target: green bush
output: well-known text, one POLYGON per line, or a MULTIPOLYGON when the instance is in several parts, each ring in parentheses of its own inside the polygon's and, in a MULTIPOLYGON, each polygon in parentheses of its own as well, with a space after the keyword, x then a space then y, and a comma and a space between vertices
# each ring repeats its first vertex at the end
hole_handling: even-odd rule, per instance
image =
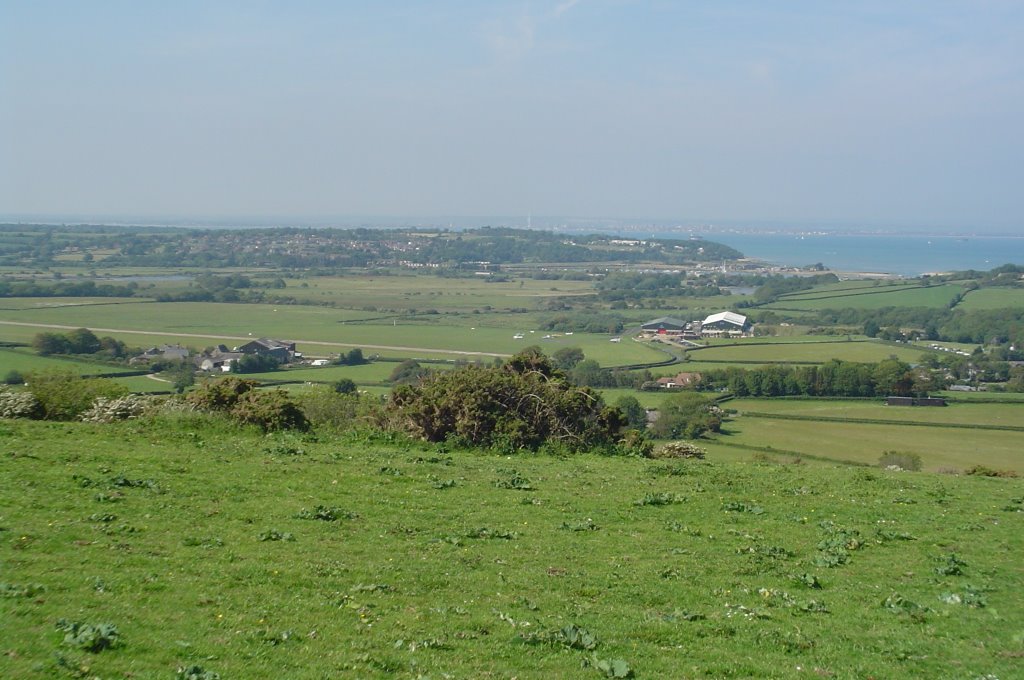
POLYGON ((227 377, 205 382, 192 392, 188 394, 186 398, 189 403, 201 409, 211 411, 222 411, 229 410, 234 407, 242 395, 253 390, 259 386, 259 382, 233 377, 227 377))
POLYGON ((83 378, 71 372, 52 372, 30 373, 27 378, 28 389, 38 401, 42 409, 43 417, 50 420, 74 420, 91 407, 97 398, 117 399, 128 393, 128 389, 107 379, 97 378, 83 378))
POLYGON ((257 425, 265 431, 272 431, 289 429, 304 430, 309 429, 309 423, 300 407, 289 398, 286 392, 279 390, 261 392, 252 390, 241 394, 229 412, 231 417, 243 423, 257 425))
POLYGON ((364 396, 354 393, 339 393, 334 385, 312 389, 297 396, 298 403, 310 425, 317 428, 325 427, 338 431, 351 429, 372 418, 381 406, 380 398, 372 396, 364 396))
POLYGON ((625 422, 619 410, 606 407, 600 395, 588 388, 575 387, 553 368, 547 358, 540 352, 521 352, 500 367, 471 366, 462 369, 435 373, 423 378, 418 385, 406 385, 395 388, 388 405, 391 426, 427 440, 436 442, 450 440, 466 445, 489 447, 511 452, 523 449, 535 450, 547 443, 559 443, 572 452, 614 445, 617 434, 625 422))

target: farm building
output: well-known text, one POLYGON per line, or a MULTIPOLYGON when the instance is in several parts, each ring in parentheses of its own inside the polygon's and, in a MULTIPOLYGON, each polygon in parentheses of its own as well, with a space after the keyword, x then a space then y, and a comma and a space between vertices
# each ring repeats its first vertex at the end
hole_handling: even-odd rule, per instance
POLYGON ((662 317, 645 323, 641 325, 641 330, 646 333, 661 335, 679 335, 685 330, 688 324, 684 321, 670 317, 662 317))
POLYGON ((229 372, 233 362, 245 355, 241 352, 225 352, 219 350, 210 355, 202 357, 198 364, 199 368, 204 371, 216 371, 229 372))
POLYGON ((728 311, 724 311, 708 316, 701 324, 701 335, 712 337, 734 335, 744 335, 750 328, 750 324, 746 316, 728 311))
POLYGON ((235 351, 247 354, 254 354, 272 357, 281 363, 286 363, 292 359, 295 354, 295 348, 296 346, 294 342, 283 341, 266 338, 260 338, 249 342, 236 348, 235 351))
POLYGON ((186 359, 191 355, 188 349, 179 345, 161 345, 146 350, 141 354, 130 359, 129 364, 135 364, 146 363, 156 360, 181 360, 186 359))

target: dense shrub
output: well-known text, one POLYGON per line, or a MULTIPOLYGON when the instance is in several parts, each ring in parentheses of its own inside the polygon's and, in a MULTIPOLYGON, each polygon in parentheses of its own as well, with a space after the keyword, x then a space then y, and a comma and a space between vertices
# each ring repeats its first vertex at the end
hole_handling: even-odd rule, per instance
POLYGON ((313 389, 298 396, 299 405, 311 426, 316 428, 325 427, 336 430, 350 429, 364 422, 380 409, 381 403, 379 397, 361 396, 354 392, 338 392, 335 385, 313 389))
POLYGON ((242 394, 230 410, 231 417, 243 423, 256 425, 267 431, 290 429, 305 430, 309 429, 309 423, 300 407, 288 397, 287 393, 281 390, 265 391, 252 390, 242 394))
POLYGON ((879 466, 883 468, 895 467, 903 470, 912 471, 920 471, 922 467, 922 460, 919 454, 911 452, 887 451, 879 458, 879 466))
POLYGON ((41 405, 32 393, 23 391, 14 391, 0 387, 0 418, 40 418, 44 414, 41 405))
POLYGON ((505 450, 536 449, 548 442, 558 443, 573 451, 611 446, 625 421, 617 409, 607 408, 599 394, 587 388, 576 387, 567 382, 562 374, 554 370, 546 356, 538 352, 525 352, 516 355, 501 367, 472 367, 436 373, 426 377, 417 385, 400 386, 392 393, 388 406, 393 426, 430 441, 456 440, 467 445, 493 447, 505 450))
POLYGON ((658 417, 648 429, 658 438, 680 438, 694 439, 709 431, 718 433, 722 420, 722 412, 715 404, 713 398, 694 392, 680 392, 665 399, 659 411, 658 417))
POLYGON ((259 383, 255 381, 232 377, 226 377, 217 380, 207 381, 186 396, 187 401, 197 407, 204 410, 230 410, 242 395, 258 387, 259 383))
POLYGON ((650 457, 655 458, 674 458, 697 459, 704 459, 706 455, 706 450, 692 443, 683 441, 677 441, 675 442, 669 442, 659 447, 653 451, 650 457))
POLYGON ((110 380, 99 378, 83 378, 71 372, 43 372, 29 374, 27 378, 28 389, 40 403, 44 418, 52 420, 74 420, 91 407, 97 398, 115 399, 128 393, 127 388, 110 380))

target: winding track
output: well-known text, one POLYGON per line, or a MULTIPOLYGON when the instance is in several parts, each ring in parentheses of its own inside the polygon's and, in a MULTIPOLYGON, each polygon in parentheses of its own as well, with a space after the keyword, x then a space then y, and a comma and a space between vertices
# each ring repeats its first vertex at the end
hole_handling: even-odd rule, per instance
MULTIPOLYGON (((296 344, 321 346, 372 349, 409 352, 467 356, 498 357, 505 358, 512 355, 502 353, 440 349, 416 347, 318 341, 295 339, 296 344)), ((92 332, 149 335, 183 338, 195 338, 219 340, 237 340, 250 341, 252 337, 246 336, 212 335, 188 333, 179 333, 159 331, 90 327, 92 332)), ((0 325, 5 325, 64 330, 74 330, 82 326, 6 321, 0 321, 0 325)))

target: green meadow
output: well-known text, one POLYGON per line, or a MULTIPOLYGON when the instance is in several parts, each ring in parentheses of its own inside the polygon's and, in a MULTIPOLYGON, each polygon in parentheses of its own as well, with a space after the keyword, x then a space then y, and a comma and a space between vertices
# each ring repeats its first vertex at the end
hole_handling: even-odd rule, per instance
POLYGON ((876 341, 771 343, 760 344, 756 341, 747 343, 715 346, 688 352, 689 358, 695 362, 730 362, 785 363, 790 362, 823 363, 833 359, 861 362, 876 362, 894 356, 903 361, 917 363, 922 353, 921 349, 889 344, 876 341))
POLYGON ((957 284, 943 284, 928 287, 894 286, 890 288, 882 287, 877 290, 840 292, 825 294, 807 294, 800 296, 787 296, 763 307, 763 309, 779 309, 814 310, 848 308, 867 309, 877 309, 885 307, 922 307, 941 308, 946 306, 959 294, 963 292, 963 287, 957 284))
POLYGON ((44 357, 27 348, 0 348, 0 377, 14 370, 24 373, 35 371, 48 371, 52 370, 67 371, 84 375, 103 375, 131 370, 126 366, 116 366, 95 362, 56 357, 44 357))
MULTIPOLYGON (((327 677, 467 678, 742 677, 1015 678, 1024 648, 1024 574, 1018 558, 1024 548, 1024 481, 834 467, 574 456, 505 456, 322 433, 317 437, 269 436, 191 415, 110 425, 7 421, 0 423, 5 453, 0 462, 0 674, 10 678, 176 678, 193 677, 321 679, 327 677)), ((834 442, 819 436, 818 450, 834 442)))
POLYGON ((962 301, 957 305, 957 309, 970 310, 985 310, 994 309, 1017 308, 1024 306, 1024 291, 1019 288, 993 288, 976 289, 967 293, 962 301))

